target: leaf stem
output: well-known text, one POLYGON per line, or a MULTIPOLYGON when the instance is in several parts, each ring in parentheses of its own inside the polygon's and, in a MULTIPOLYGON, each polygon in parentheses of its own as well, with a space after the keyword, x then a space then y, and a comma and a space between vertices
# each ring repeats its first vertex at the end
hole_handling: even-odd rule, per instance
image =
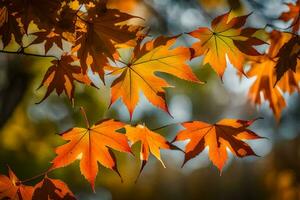
POLYGON ((85 121, 87 128, 90 128, 90 123, 89 122, 84 108, 81 106, 80 109, 81 112, 85 120, 85 121))

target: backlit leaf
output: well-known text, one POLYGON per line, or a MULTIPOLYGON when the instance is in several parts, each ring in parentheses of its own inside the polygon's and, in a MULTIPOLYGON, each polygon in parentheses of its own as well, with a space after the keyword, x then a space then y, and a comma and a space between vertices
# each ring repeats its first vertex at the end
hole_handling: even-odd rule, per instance
POLYGON ((230 13, 225 14, 217 17, 211 22, 211 28, 201 27, 194 31, 189 34, 195 38, 199 39, 200 41, 193 44, 192 47, 194 51, 193 57, 204 55, 204 64, 210 64, 211 66, 222 79, 222 77, 226 68, 226 56, 233 65, 239 72, 244 73, 243 67, 245 62, 245 56, 258 56, 261 54, 252 46, 264 44, 265 42, 253 36, 258 29, 248 28, 242 28, 246 22, 249 15, 242 16, 230 18, 230 13))
POLYGON ((20 200, 31 200, 32 198, 33 191, 33 187, 29 186, 23 185, 16 176, 13 171, 9 168, 9 172, 8 170, 9 175, 8 177, 3 175, 0 175, 0 199, 20 200))
POLYGON ((170 87, 170 85, 163 79, 156 75, 157 72, 162 72, 170 74, 179 78, 197 83, 201 83, 186 63, 190 56, 190 52, 188 48, 182 47, 172 48, 177 39, 175 38, 158 37, 157 39, 147 42, 141 46, 139 41, 135 48, 129 48, 125 50, 128 53, 126 58, 119 53, 116 57, 124 66, 113 66, 113 71, 109 74, 119 75, 112 84, 111 97, 111 104, 115 103, 120 97, 129 111, 131 118, 136 106, 139 101, 139 95, 141 91, 153 105, 167 112, 169 111, 165 99, 165 88, 170 87))
POLYGON ((72 163, 77 159, 81 160, 80 161, 80 171, 89 182, 94 190, 94 184, 98 170, 98 162, 102 165, 119 173, 117 167, 115 158, 113 154, 110 149, 117 150, 123 152, 131 152, 125 135, 115 131, 124 127, 123 123, 112 120, 107 120, 98 123, 90 127, 86 128, 79 128, 75 127, 61 134, 62 138, 69 142, 57 148, 56 149, 57 156, 52 162, 53 164, 52 169, 54 169, 66 166, 72 163))
POLYGON ((227 148, 235 155, 239 157, 243 157, 252 155, 256 155, 248 144, 242 140, 250 140, 262 138, 252 131, 247 128, 256 120, 244 121, 246 120, 227 119, 223 119, 215 124, 210 124, 200 121, 185 122, 182 125, 185 129, 179 132, 174 140, 174 141, 182 141, 189 140, 185 148, 185 159, 183 165, 188 161, 196 156, 202 152, 208 146, 209 158, 221 172, 228 158, 227 152, 227 148))

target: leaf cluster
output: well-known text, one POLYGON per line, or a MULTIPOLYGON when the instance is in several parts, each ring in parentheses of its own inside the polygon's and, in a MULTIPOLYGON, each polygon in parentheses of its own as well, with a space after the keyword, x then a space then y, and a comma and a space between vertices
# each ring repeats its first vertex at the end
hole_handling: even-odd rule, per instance
MULTIPOLYGON (((156 107, 170 114, 165 96, 166 88, 173 87, 162 77, 157 75, 157 72, 165 73, 202 86, 203 82, 198 79, 187 62, 196 57, 203 56, 203 64, 209 64, 221 80, 229 62, 236 68, 239 76, 256 77, 249 90, 249 100, 258 105, 267 100, 277 120, 279 120, 282 112, 286 105, 283 92, 291 94, 299 90, 300 72, 300 53, 299 18, 300 0, 293 4, 288 4, 289 11, 283 13, 278 19, 293 22, 285 31, 273 29, 244 27, 251 14, 236 17, 231 11, 213 19, 210 27, 200 27, 186 34, 198 40, 190 47, 174 47, 179 35, 170 37, 162 36, 155 38, 150 37, 147 29, 141 23, 141 18, 107 6, 108 0, 0 0, 0 34, 3 48, 0 52, 42 57, 50 57, 52 65, 48 68, 40 86, 46 88, 46 92, 40 103, 48 98, 51 93, 55 92, 60 96, 63 92, 74 105, 76 83, 97 88, 88 73, 97 74, 104 84, 107 77, 112 77, 110 106, 120 99, 128 109, 131 120, 142 92, 150 103, 156 107), (40 43, 44 46, 44 54, 27 53, 27 48, 40 43), (12 41, 20 47, 17 52, 6 50, 12 41), (54 56, 49 54, 54 47, 60 49, 60 56, 54 56), (262 52, 257 49, 258 45, 268 45, 266 51, 262 52), (24 44, 24 39, 30 35, 34 38, 29 44, 24 44), (36 25, 38 32, 31 33, 31 25, 36 25), (245 70, 246 65, 250 66, 250 70, 245 70), (71 50, 67 50, 66 46, 71 46, 71 50)), ((209 150, 209 157, 215 166, 221 171, 227 160, 227 148, 238 157, 257 155, 245 141, 262 138, 247 128, 256 120, 223 119, 214 124, 198 121, 182 122, 183 128, 172 142, 167 141, 163 136, 141 124, 133 125, 109 119, 90 126, 87 119, 87 128, 75 127, 59 135, 67 142, 55 150, 56 154, 51 167, 43 175, 43 180, 34 186, 26 186, 27 181, 20 181, 9 168, 8 176, 0 175, 0 198, 19 199, 75 199, 74 195, 62 181, 48 178, 48 173, 54 170, 68 165, 79 159, 81 173, 90 183, 93 189, 98 169, 98 163, 119 173, 112 149, 126 153, 131 153, 131 144, 139 142, 141 146, 140 150, 141 172, 152 153, 165 167, 160 155, 160 149, 180 150, 173 142, 189 140, 183 151, 185 155, 184 164, 202 152, 207 146, 209 150), (125 134, 120 133, 118 129, 125 129, 125 134)))

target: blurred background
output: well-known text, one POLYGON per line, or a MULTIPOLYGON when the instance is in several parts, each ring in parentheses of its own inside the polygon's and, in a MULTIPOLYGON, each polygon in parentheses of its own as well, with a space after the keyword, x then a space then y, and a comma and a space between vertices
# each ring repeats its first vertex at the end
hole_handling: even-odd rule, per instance
MULTIPOLYGON (((150 128, 156 128, 167 124, 192 120, 201 120, 212 123, 224 118, 250 119, 257 117, 265 117, 251 126, 251 130, 269 139, 248 142, 260 157, 250 157, 243 159, 238 159, 231 156, 221 176, 209 160, 206 151, 188 163, 181 170, 184 155, 177 151, 162 151, 162 157, 168 169, 163 168, 159 162, 152 157, 147 164, 137 183, 134 182, 140 167, 138 151, 139 145, 134 146, 135 157, 116 152, 119 169, 125 182, 122 184, 117 174, 100 166, 96 184, 96 193, 92 192, 89 184, 80 173, 78 162, 53 172, 48 176, 64 180, 79 199, 90 200, 118 200, 195 199, 260 199, 289 200, 300 199, 300 98, 298 93, 286 97, 288 107, 284 110, 280 122, 276 122, 267 102, 260 107, 250 104, 247 95, 248 89, 255 79, 239 78, 233 68, 229 63, 222 83, 210 67, 202 65, 202 58, 196 58, 189 63, 200 80, 206 81, 206 85, 199 85, 180 80, 169 75, 159 74, 177 89, 167 89, 167 100, 173 119, 167 114, 153 107, 143 96, 134 114, 132 123, 144 123, 150 128)), ((45 92, 45 88, 37 90, 45 72, 51 64, 48 58, 37 58, 25 56, 0 54, 0 173, 6 175, 8 164, 21 180, 31 177, 44 171, 50 166, 50 161, 55 157, 54 148, 64 143, 58 134, 74 126, 84 126, 84 120, 79 111, 80 105, 85 108, 90 122, 94 123, 104 118, 113 118, 129 123, 129 114, 120 100, 108 110, 110 90, 108 86, 104 86, 98 78, 90 74, 99 89, 84 86, 77 84, 74 108, 63 94, 60 98, 55 93, 40 104, 35 104, 41 100, 45 92)), ((272 24, 283 28, 288 26, 276 18, 289 8, 283 4, 292 1, 269 0, 125 0, 112 0, 109 5, 142 17, 151 28, 151 35, 156 36, 160 34, 171 35, 192 31, 200 26, 208 26, 213 18, 230 10, 239 14, 252 13, 246 25, 262 29, 266 24, 272 24)), ((178 125, 173 125, 158 131, 170 141, 182 127, 178 125)), ((194 41, 190 36, 182 35, 177 45, 190 46, 194 41)), ((43 47, 35 45, 32 51, 43 53, 43 47)), ((50 50, 49 54, 61 54, 55 47, 50 50)), ((184 143, 177 143, 180 147, 184 148, 184 143)))

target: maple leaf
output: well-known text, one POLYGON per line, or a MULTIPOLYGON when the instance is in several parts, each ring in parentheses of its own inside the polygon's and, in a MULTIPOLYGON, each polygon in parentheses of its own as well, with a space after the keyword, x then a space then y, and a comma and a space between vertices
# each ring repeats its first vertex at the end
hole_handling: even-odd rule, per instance
POLYGON ((62 6, 62 1, 60 0, 50 0, 52 1, 46 0, 15 0, 15 4, 14 6, 18 12, 22 17, 21 16, 21 21, 23 25, 26 32, 27 32, 30 22, 34 22, 39 28, 40 29, 51 30, 55 27, 57 26, 57 20, 59 17, 59 12, 57 11, 60 11, 62 6))
POLYGON ((188 48, 183 47, 171 48, 176 41, 175 37, 171 38, 159 37, 154 40, 148 41, 144 45, 140 45, 141 41, 133 48, 124 49, 129 52, 129 56, 122 56, 120 51, 117 57, 120 57, 119 61, 125 66, 119 67, 113 67, 113 71, 109 74, 118 75, 120 76, 114 80, 111 87, 111 105, 120 98, 121 98, 129 111, 131 118, 139 99, 139 94, 141 90, 148 100, 155 106, 167 112, 168 110, 165 100, 165 92, 164 88, 171 87, 166 81, 155 74, 157 72, 162 72, 167 73, 182 79, 198 83, 201 83, 186 63, 186 62, 190 57, 190 52, 188 48))
POLYGON ((251 67, 247 74, 250 77, 256 77, 256 80, 250 88, 248 96, 253 103, 260 105, 264 100, 269 101, 269 105, 272 110, 274 114, 276 119, 279 120, 281 115, 281 112, 286 105, 282 92, 289 92, 290 94, 295 91, 299 91, 299 86, 300 76, 290 71, 284 74, 280 81, 274 87, 276 80, 275 67, 277 63, 278 59, 276 56, 281 48, 286 42, 290 40, 292 34, 277 32, 279 31, 272 31, 270 34, 270 46, 268 51, 266 55, 260 56, 257 60, 250 63, 251 67))
POLYGON ((40 200, 44 199, 51 200, 76 200, 73 193, 69 190, 68 186, 63 182, 59 180, 55 179, 51 179, 47 177, 45 177, 42 181, 37 184, 36 184, 32 199, 33 200, 40 200))
POLYGON ((74 41, 74 36, 76 20, 76 12, 73 10, 68 6, 64 6, 59 13, 55 27, 51 29, 45 29, 47 30, 37 32, 32 34, 33 35, 37 36, 37 38, 30 44, 37 44, 45 42, 44 47, 45 45, 45 52, 46 54, 55 43, 60 49, 63 49, 63 40, 73 43, 74 41))
POLYGON ((133 144, 138 143, 136 142, 141 142, 140 159, 142 162, 140 173, 141 173, 148 160, 150 153, 150 152, 160 161, 164 168, 165 168, 165 166, 161 158, 160 154, 160 150, 163 149, 179 149, 167 141, 164 137, 157 133, 150 130, 146 127, 142 125, 138 125, 134 127, 130 125, 126 125, 125 127, 126 131, 126 135, 129 141, 133 144))
POLYGON ((22 200, 31 200, 34 188, 30 186, 23 185, 16 176, 13 171, 9 168, 8 167, 8 172, 9 176, 0 175, 0 199, 22 200))
POLYGON ((269 101, 269 105, 273 112, 277 120, 280 118, 281 112, 286 105, 284 98, 280 92, 279 88, 274 88, 275 78, 274 73, 274 69, 276 62, 268 57, 267 56, 263 56, 251 64, 251 69, 246 73, 250 77, 256 77, 255 81, 250 88, 248 95, 251 101, 259 105, 264 101, 269 101), (264 97, 262 99, 261 92, 264 97))
POLYGON ((79 66, 72 65, 72 64, 75 60, 76 59, 72 56, 68 55, 62 55, 61 59, 59 60, 53 60, 52 63, 53 65, 49 67, 45 75, 39 88, 43 87, 41 86, 46 86, 47 88, 46 94, 40 102, 44 100, 55 90, 58 95, 60 95, 63 91, 67 95, 70 100, 73 101, 75 88, 74 81, 77 81, 85 84, 94 86, 94 85, 90 80, 86 74, 82 74, 81 69, 79 66))
POLYGON ((289 11, 282 13, 280 17, 278 18, 286 22, 292 20, 290 27, 292 27, 292 31, 296 33, 299 30, 300 26, 300 0, 297 0, 296 4, 290 3, 285 4, 289 7, 289 11))
POLYGON ((94 73, 98 73, 101 79, 104 80, 104 72, 103 68, 106 64, 108 62, 107 57, 113 60, 113 55, 116 50, 116 44, 125 43, 136 38, 137 33, 141 30, 142 27, 123 24, 129 20, 137 17, 121 12, 116 9, 106 9, 103 11, 99 9, 102 12, 94 12, 90 11, 89 14, 88 19, 85 23, 85 27, 77 32, 77 38, 75 44, 73 48, 73 52, 77 52, 77 57, 80 58, 81 66, 85 72, 89 65, 94 73))
POLYGON ((290 40, 285 43, 280 49, 276 57, 278 57, 279 58, 275 67, 275 70, 277 79, 275 84, 280 80, 284 73, 288 72, 287 71, 291 70, 296 73, 297 64, 299 67, 300 65, 300 37, 298 36, 292 36, 290 40))
POLYGON ((62 7, 62 8, 58 13, 57 21, 55 25, 55 32, 62 35, 63 37, 63 34, 61 33, 67 32, 74 33, 75 31, 75 26, 77 19, 77 12, 80 12, 72 9, 67 5, 66 5, 62 7))
POLYGON ((123 123, 112 120, 106 120, 100 122, 96 124, 91 127, 85 128, 79 128, 75 127, 65 132, 61 135, 63 139, 69 142, 57 148, 56 149, 57 156, 52 162, 53 164, 52 169, 63 167, 68 165, 75 161, 76 159, 80 159, 80 168, 81 172, 84 176, 90 183, 94 191, 94 184, 96 176, 98 172, 98 166, 97 162, 106 167, 115 171, 119 174, 114 155, 109 148, 123 152, 131 152, 130 148, 128 144, 126 136, 123 134, 116 132, 116 130, 121 129, 124 125, 123 123))
POLYGON ((258 139, 262 138, 252 131, 247 129, 256 119, 248 121, 244 120, 230 119, 223 119, 215 124, 210 124, 200 121, 185 122, 182 125, 185 129, 179 132, 174 140, 174 141, 182 141, 189 140, 185 148, 185 157, 183 165, 188 161, 196 156, 202 152, 206 148, 204 147, 209 147, 209 158, 217 168, 221 171, 227 160, 227 148, 235 155, 239 157, 243 157, 252 155, 256 155, 248 144, 242 140, 251 140, 258 139))
POLYGON ((2 42, 4 47, 5 47, 9 44, 12 39, 12 35, 13 36, 17 44, 22 45, 22 38, 25 33, 24 29, 20 26, 17 20, 19 17, 15 11, 13 6, 11 2, 9 1, 2 1, 4 2, 0 2, 0 33, 2 42))
POLYGON ((201 27, 196 30, 188 34, 193 37, 199 39, 200 41, 193 44, 191 48, 195 51, 193 57, 204 55, 204 64, 210 63, 209 64, 222 79, 222 77, 226 68, 226 55, 235 68, 240 72, 244 74, 243 66, 245 61, 245 56, 258 56, 261 54, 252 46, 258 45, 265 44, 265 42, 253 36, 257 30, 252 28, 246 28, 242 29, 249 15, 246 15, 237 17, 229 18, 230 12, 225 14, 217 17, 211 22, 211 29, 206 27, 201 27))
POLYGON ((139 1, 141 0, 131 0, 123 1, 115 0, 111 0, 109 1, 108 2, 108 7, 115 8, 117 8, 123 11, 131 12, 135 10, 134 9, 139 5, 139 1))
POLYGON ((63 49, 62 36, 52 31, 45 31, 41 32, 38 32, 31 34, 37 36, 37 38, 30 44, 37 44, 45 42, 44 46, 45 50, 45 54, 47 54, 50 49, 55 44, 61 49, 63 49))

